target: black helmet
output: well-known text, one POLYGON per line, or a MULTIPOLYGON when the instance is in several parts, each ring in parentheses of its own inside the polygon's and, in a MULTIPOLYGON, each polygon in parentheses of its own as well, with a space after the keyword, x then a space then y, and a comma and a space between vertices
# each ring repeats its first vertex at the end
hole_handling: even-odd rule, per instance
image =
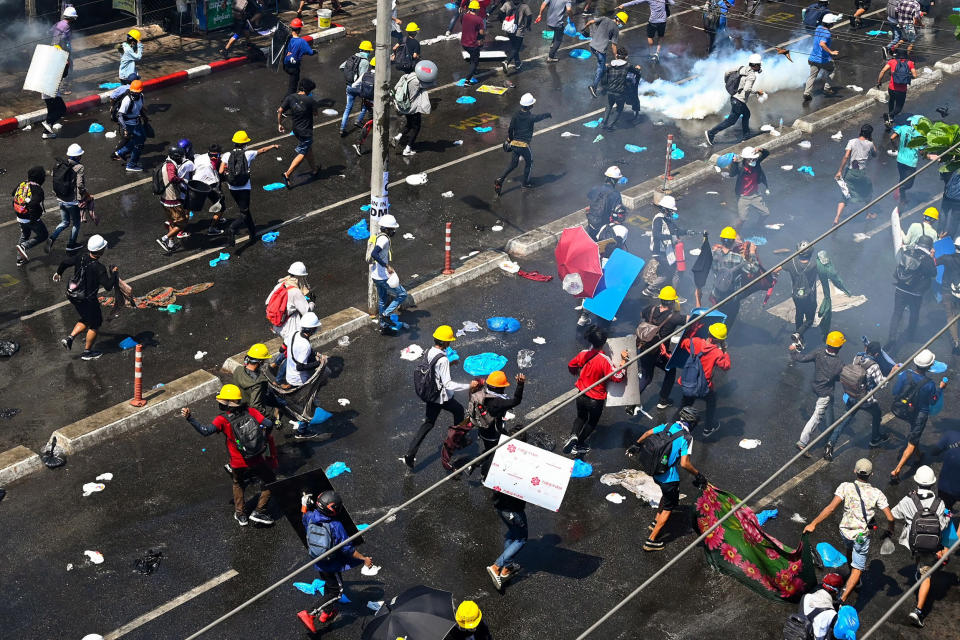
POLYGON ((321 493, 317 500, 317 506, 323 513, 329 516, 337 516, 342 505, 342 500, 338 493, 332 490, 329 490, 321 493))
POLYGON ((695 426, 699 420, 699 415, 696 409, 691 406, 685 406, 687 407, 682 407, 678 415, 678 420, 686 423, 691 427, 695 426))
POLYGON ((177 162, 181 162, 184 158, 184 149, 179 146, 171 146, 168 150, 168 157, 173 160, 177 162))

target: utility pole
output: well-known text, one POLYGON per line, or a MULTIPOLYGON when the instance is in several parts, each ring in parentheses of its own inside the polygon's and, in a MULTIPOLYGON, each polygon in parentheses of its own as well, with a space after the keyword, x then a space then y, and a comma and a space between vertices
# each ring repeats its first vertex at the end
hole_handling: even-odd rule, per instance
POLYGON ((31 23, 36 15, 36 0, 25 0, 25 12, 26 16, 31 23))
MULTIPOLYGON (((379 218, 388 212, 389 204, 387 185, 389 181, 388 160, 389 112, 387 100, 390 88, 390 76, 391 64, 390 59, 392 16, 392 0, 377 0, 376 36, 375 53, 377 60, 375 71, 375 85, 373 115, 373 129, 369 220, 370 242, 375 242, 379 229, 379 218)), ((368 307, 372 313, 377 313, 377 295, 372 279, 368 273, 368 307)))

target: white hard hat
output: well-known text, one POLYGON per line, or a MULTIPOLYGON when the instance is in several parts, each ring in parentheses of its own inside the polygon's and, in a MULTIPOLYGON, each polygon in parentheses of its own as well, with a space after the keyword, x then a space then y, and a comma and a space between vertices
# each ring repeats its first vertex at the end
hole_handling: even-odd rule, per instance
POLYGON ((304 277, 308 275, 307 269, 302 261, 296 261, 289 266, 288 270, 288 274, 294 276, 300 277, 304 277))
POLYGON ((755 53, 750 56, 748 60, 748 64, 762 64, 762 57, 759 53, 755 53))
POLYGON ((84 151, 80 145, 76 143, 72 143, 68 148, 65 154, 70 157, 78 157, 83 155, 84 151))
POLYGON ((675 199, 672 195, 664 195, 657 204, 659 207, 675 211, 677 209, 675 199))
POLYGON ((63 10, 62 17, 65 18, 77 18, 78 16, 77 10, 72 6, 68 6, 63 10))
POLYGON ((395 229, 399 227, 399 225, 395 217, 391 214, 385 214, 380 218, 379 225, 382 228, 388 228, 395 229))
POLYGON ((536 101, 535 97, 530 93, 524 93, 520 100, 520 105, 524 107, 529 107, 534 105, 536 101))
POLYGON ((937 480, 935 473, 929 466, 923 465, 917 469, 913 478, 915 483, 923 487, 928 487, 935 484, 937 480))
POLYGON ((302 329, 318 328, 321 324, 320 320, 314 312, 309 312, 302 316, 300 325, 302 329))
POLYGON ((913 360, 914 365, 920 368, 928 368, 934 364, 935 360, 935 354, 928 349, 923 349, 913 360))
POLYGON ((91 252, 99 252, 107 248, 108 243, 101 235, 95 234, 88 239, 87 246, 87 250, 91 252))
POLYGON ((604 174, 606 177, 619 180, 622 176, 622 173, 619 167, 614 164, 606 169, 604 174))
POLYGON ((743 149, 741 153, 741 157, 745 159, 754 159, 759 158, 760 154, 754 146, 748 146, 743 149))

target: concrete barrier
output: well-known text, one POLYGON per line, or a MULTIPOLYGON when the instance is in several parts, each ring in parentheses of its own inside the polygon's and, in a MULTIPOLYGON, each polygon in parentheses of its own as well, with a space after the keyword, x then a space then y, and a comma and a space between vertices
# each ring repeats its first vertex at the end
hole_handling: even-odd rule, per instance
POLYGON ((18 446, 11 449, 0 453, 0 485, 7 484, 26 475, 42 468, 43 466, 40 456, 23 446, 18 446))

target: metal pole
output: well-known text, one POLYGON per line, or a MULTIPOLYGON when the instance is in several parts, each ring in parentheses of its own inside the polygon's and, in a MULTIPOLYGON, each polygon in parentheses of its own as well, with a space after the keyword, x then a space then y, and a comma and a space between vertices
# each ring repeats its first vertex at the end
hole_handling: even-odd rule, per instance
POLYGON ((25 12, 27 19, 32 23, 36 15, 36 0, 25 0, 25 12))
POLYGON ((137 26, 139 27, 143 25, 143 13, 142 0, 135 0, 136 20, 137 26))
MULTIPOLYGON (((379 218, 388 212, 389 204, 387 185, 389 181, 388 162, 389 111, 387 98, 390 86, 391 11, 392 7, 392 0, 377 0, 377 14, 375 55, 377 59, 377 65, 375 69, 375 85, 373 115, 373 127, 369 222, 370 241, 375 243, 379 228, 379 218)), ((367 301, 370 312, 375 313, 377 306, 377 295, 372 279, 368 273, 367 301)))
POLYGON ((448 221, 445 225, 445 249, 444 268, 442 272, 443 275, 449 275, 454 273, 454 271, 451 267, 451 239, 452 223, 448 221))
POLYGON ((142 345, 138 344, 137 343, 135 351, 135 386, 134 390, 135 396, 130 402, 130 404, 136 407, 142 407, 146 404, 146 400, 143 399, 142 390, 142 345))
POLYGON ((671 156, 673 145, 673 135, 669 133, 666 147, 665 168, 663 189, 666 193, 668 181, 673 179, 671 172, 671 156))

